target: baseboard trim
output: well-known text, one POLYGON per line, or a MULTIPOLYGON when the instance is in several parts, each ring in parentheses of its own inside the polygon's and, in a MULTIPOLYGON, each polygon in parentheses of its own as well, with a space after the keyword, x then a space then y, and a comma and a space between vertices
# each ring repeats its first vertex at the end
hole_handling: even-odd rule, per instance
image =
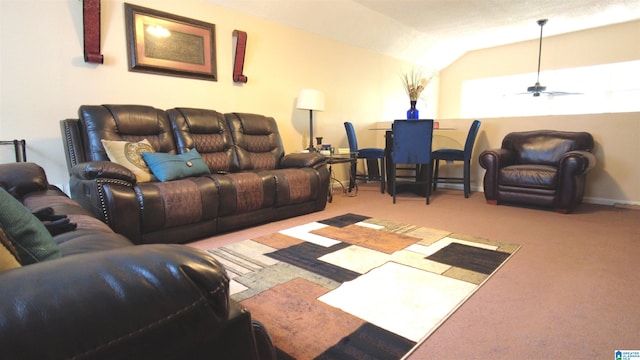
MULTIPOLYGON (((640 202, 617 199, 612 199, 592 197, 584 197, 582 202, 591 204, 612 206, 618 208, 640 210, 640 202)), ((444 183, 442 184, 438 184, 439 188, 459 190, 463 191, 463 184, 444 183)), ((474 186, 472 183, 471 190, 473 192, 477 192, 484 193, 484 188, 481 186, 474 186)))
POLYGON ((614 207, 618 208, 636 210, 640 210, 640 205, 638 204, 628 204, 616 203, 615 202, 614 207))

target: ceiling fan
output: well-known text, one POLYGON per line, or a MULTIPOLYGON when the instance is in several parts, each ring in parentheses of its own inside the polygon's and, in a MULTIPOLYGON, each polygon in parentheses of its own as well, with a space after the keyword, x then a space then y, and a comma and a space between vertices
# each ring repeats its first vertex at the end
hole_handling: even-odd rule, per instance
POLYGON ((537 79, 535 85, 527 88, 527 92, 533 94, 534 97, 539 97, 542 93, 550 95, 563 95, 580 94, 578 93, 574 93, 554 91, 546 91, 546 86, 541 85, 539 81, 540 73, 541 56, 542 44, 542 40, 543 26, 547 23, 548 19, 541 19, 536 22, 540 27, 539 53, 538 60, 537 79))

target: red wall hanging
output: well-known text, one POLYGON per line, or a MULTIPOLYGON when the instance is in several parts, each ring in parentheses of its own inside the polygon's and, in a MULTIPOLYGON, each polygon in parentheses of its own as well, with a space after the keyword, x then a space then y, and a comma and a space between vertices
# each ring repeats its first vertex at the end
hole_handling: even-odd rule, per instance
POLYGON ((92 63, 102 64, 104 60, 102 54, 100 54, 100 28, 101 24, 100 17, 100 7, 101 5, 100 0, 83 0, 83 12, 84 34, 84 58, 85 62, 92 63))

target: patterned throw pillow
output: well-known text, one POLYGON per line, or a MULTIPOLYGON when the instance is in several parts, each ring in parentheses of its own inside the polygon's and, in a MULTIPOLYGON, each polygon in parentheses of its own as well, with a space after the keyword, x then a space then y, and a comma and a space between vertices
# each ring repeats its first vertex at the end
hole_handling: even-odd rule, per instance
POLYGON ((155 179, 141 155, 143 152, 152 153, 155 151, 150 142, 146 139, 136 143, 133 143, 125 141, 115 141, 102 139, 101 141, 110 160, 125 167, 134 173, 138 182, 148 182, 155 179))
POLYGON ((22 265, 26 265, 52 259, 60 258, 61 254, 57 245, 53 240, 52 236, 41 221, 33 215, 30 211, 11 195, 0 187, 0 227, 8 239, 16 250, 22 265))

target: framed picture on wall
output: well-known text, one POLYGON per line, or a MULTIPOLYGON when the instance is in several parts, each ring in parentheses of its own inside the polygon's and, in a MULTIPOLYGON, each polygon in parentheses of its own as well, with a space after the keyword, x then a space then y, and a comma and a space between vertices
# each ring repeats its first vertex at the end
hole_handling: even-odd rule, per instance
POLYGON ((217 81, 217 74, 215 40, 215 25, 205 22, 125 3, 125 16, 129 70, 157 74, 193 78, 213 81, 217 81))

